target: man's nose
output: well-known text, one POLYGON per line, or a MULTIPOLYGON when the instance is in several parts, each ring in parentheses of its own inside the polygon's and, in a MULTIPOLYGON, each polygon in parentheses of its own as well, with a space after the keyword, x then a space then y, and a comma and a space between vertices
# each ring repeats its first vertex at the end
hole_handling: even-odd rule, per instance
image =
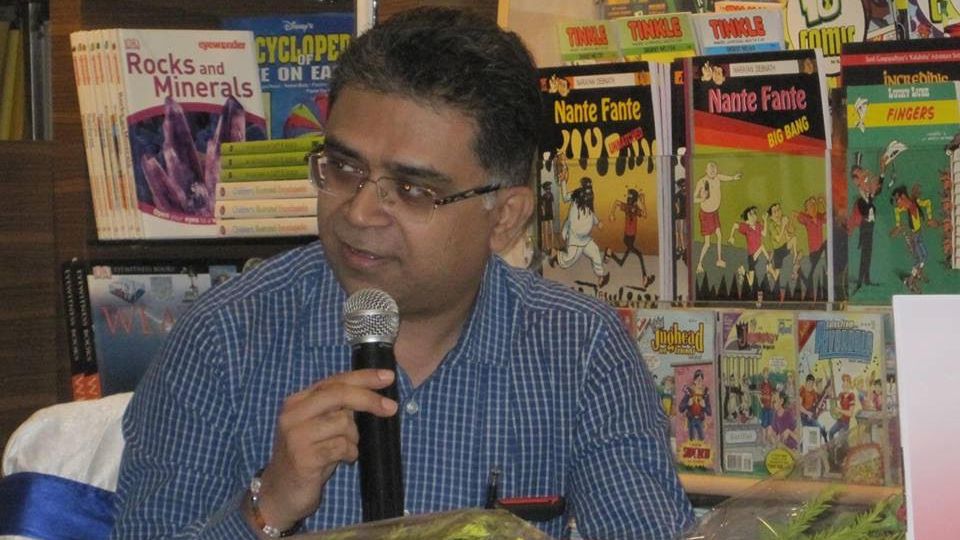
POLYGON ((348 203, 346 213, 347 220, 358 226, 379 226, 387 224, 391 218, 384 210, 381 201, 380 187, 377 182, 367 180, 360 188, 348 203))

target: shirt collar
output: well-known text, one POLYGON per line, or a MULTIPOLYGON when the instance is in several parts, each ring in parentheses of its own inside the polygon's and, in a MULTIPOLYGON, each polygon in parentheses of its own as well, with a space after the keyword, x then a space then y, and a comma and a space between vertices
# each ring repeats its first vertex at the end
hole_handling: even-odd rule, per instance
MULTIPOLYGON (((497 365, 507 362, 509 346, 516 327, 516 298, 507 291, 511 288, 508 264, 496 256, 491 256, 486 265, 478 294, 457 344, 448 354, 444 363, 461 361, 497 365)), ((317 241, 308 247, 319 271, 305 273, 312 282, 306 284, 302 308, 304 326, 303 331, 308 343, 318 346, 347 345, 344 334, 342 308, 346 295, 326 261, 321 244, 317 241)))

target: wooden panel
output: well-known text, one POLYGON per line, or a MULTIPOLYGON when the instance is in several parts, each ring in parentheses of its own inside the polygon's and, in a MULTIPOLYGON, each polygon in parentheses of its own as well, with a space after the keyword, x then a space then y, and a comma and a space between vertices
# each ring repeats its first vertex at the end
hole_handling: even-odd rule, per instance
POLYGON ((497 8, 498 4, 497 0, 382 0, 378 3, 377 12, 377 20, 382 21, 399 12, 404 10, 427 5, 432 6, 440 6, 460 8, 475 11, 487 17, 493 21, 497 21, 497 8))

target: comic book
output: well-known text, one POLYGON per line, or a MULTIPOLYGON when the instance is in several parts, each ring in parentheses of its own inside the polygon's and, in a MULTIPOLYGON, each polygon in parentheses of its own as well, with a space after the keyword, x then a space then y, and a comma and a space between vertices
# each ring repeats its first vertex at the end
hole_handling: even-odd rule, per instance
POLYGON ((659 151, 660 127, 658 106, 660 91, 658 66, 638 62, 546 68, 540 71, 540 84, 544 99, 540 149, 542 157, 539 184, 540 248, 547 263, 543 267, 543 275, 616 306, 639 307, 655 304, 662 295, 659 285, 661 212, 658 176, 661 172, 659 151))
POLYGON ((632 61, 638 60, 668 62, 676 58, 691 57, 697 53, 697 42, 689 13, 672 13, 659 15, 643 15, 627 18, 618 18, 612 22, 617 34, 620 51, 625 60, 632 61))
POLYGON ((222 26, 227 29, 252 31, 255 37, 257 57, 267 119, 268 135, 270 139, 290 138, 324 133, 327 110, 330 78, 342 53, 349 44, 355 32, 355 18, 353 13, 331 13, 320 13, 225 19, 222 26))
POLYGON ((719 472, 719 435, 716 375, 716 312, 707 310, 667 309, 620 309, 629 313, 624 320, 656 384, 664 411, 670 419, 670 439, 679 470, 686 472, 719 472))
POLYGON ((819 479, 841 480, 845 482, 881 485, 894 483, 893 470, 899 467, 899 462, 893 463, 894 452, 890 442, 889 423, 896 413, 887 403, 884 316, 878 313, 854 312, 804 312, 797 315, 798 373, 795 400, 799 414, 800 452, 804 455, 812 454, 804 463, 803 476, 819 479))
POLYGON ((176 322, 202 294, 213 286, 240 272, 240 262, 230 261, 214 264, 197 261, 171 261, 164 263, 153 262, 140 264, 129 262, 114 263, 104 261, 92 263, 86 277, 95 348, 102 395, 132 391, 176 322))
POLYGON ((795 406, 792 401, 796 386, 796 349, 794 312, 788 311, 765 310, 724 310, 719 313, 720 351, 720 378, 722 390, 721 421, 723 472, 765 476, 793 467, 800 445, 795 406))
POLYGON ((910 40, 921 40, 930 38, 953 37, 960 37, 960 0, 908 0, 906 16, 910 40))
POLYGON ((821 303, 829 299, 829 273, 827 213, 829 150, 829 131, 824 110, 825 90, 819 52, 807 50, 709 56, 686 60, 685 78, 688 119, 688 201, 690 276, 690 295, 695 302, 784 303, 794 302, 821 303))
POLYGON ((702 13, 693 15, 692 20, 700 54, 705 55, 774 51, 785 50, 784 29, 781 9, 759 9, 746 13, 733 11, 721 13, 702 13))
POLYGON ((847 254, 850 304, 889 305, 894 294, 953 293, 960 289, 960 273, 953 270, 951 253, 954 240, 951 230, 954 219, 951 193, 956 193, 956 184, 960 176, 960 111, 958 82, 928 84, 852 86, 847 87, 847 119, 848 135, 847 166, 851 179, 847 187, 849 244, 847 254))
MULTIPOLYGON (((954 81, 960 80, 960 39, 943 38, 877 43, 870 42, 845 45, 841 57, 842 78, 845 86, 856 86, 876 84, 892 85, 954 81)), ((852 221, 848 212, 849 204, 847 193, 854 180, 846 166, 847 138, 847 102, 844 95, 842 106, 838 108, 835 125, 839 125, 839 137, 835 137, 835 154, 844 158, 835 162, 832 191, 832 212, 834 216, 834 259, 837 278, 835 282, 835 297, 837 301, 848 299, 850 288, 864 281, 859 268, 850 266, 847 259, 849 246, 857 247, 859 243, 859 231, 852 228, 858 222, 852 221)), ((957 233, 952 221, 945 221, 942 225, 945 232, 957 233)), ((899 164, 895 160, 887 164, 887 169, 895 171, 899 164)), ((951 245, 951 259, 955 260, 960 252, 951 245)), ((942 201, 953 206, 951 197, 942 201)))

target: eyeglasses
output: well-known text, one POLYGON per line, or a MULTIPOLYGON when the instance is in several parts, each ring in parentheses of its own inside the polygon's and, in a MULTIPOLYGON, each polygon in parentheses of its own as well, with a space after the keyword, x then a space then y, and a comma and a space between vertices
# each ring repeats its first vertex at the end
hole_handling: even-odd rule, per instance
POLYGON ((307 154, 309 170, 309 178, 321 194, 334 197, 351 197, 358 193, 369 181, 376 185, 380 203, 384 210, 398 219, 419 223, 428 223, 438 207, 496 191, 502 187, 498 182, 441 197, 432 188, 424 186, 414 180, 384 176, 374 179, 369 177, 368 171, 342 160, 328 156, 322 152, 307 154))

